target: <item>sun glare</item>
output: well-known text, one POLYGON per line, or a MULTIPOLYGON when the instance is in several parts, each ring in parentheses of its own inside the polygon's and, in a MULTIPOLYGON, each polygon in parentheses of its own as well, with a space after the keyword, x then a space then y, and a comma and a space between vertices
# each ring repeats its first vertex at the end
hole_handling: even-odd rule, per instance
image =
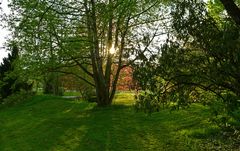
POLYGON ((116 51, 114 47, 114 46, 113 44, 109 51, 111 53, 109 54, 114 54, 116 51))

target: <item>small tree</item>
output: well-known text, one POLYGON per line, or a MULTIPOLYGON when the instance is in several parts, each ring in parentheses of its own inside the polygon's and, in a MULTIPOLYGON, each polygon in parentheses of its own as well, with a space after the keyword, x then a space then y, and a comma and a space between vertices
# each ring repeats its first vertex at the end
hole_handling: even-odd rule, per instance
POLYGON ((0 89, 0 93, 1 99, 7 98, 9 96, 16 92, 20 91, 21 89, 25 90, 29 90, 31 89, 31 85, 30 85, 25 82, 18 82, 18 75, 17 77, 14 73, 13 75, 14 67, 14 63, 18 58, 18 54, 19 50, 17 46, 15 45, 14 44, 12 50, 11 54, 8 54, 8 58, 4 58, 3 61, 0 66, 0 83, 1 81, 0 89))

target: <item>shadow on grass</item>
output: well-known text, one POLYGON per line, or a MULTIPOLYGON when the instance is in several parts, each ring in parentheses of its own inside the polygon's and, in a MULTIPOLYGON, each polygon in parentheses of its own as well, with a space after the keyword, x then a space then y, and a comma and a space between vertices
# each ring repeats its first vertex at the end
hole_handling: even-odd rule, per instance
MULTIPOLYGON (((155 150, 160 147, 164 148, 163 143, 162 143, 164 139, 154 132, 152 128, 154 126, 143 113, 140 117, 139 115, 133 112, 131 107, 122 105, 112 105, 114 106, 103 108, 95 107, 87 112, 89 116, 80 119, 84 121, 82 127, 84 127, 84 132, 80 131, 71 135, 66 134, 67 137, 61 137, 64 138, 60 140, 62 145, 57 146, 55 149, 58 150, 66 150, 70 148, 73 150, 89 150, 87 151, 111 150, 155 150), (70 139, 72 143, 68 143, 70 139)), ((159 131, 164 130, 165 134, 168 130, 164 127, 158 126, 159 131)))
MULTIPOLYGON (((0 111, 2 125, 0 125, 0 131, 1 137, 0 148, 3 150, 24 151, 29 150, 74 151, 108 151, 112 150, 116 151, 129 150, 137 151, 156 150, 199 150, 198 146, 202 138, 196 135, 198 131, 204 131, 212 127, 205 120, 207 115, 203 109, 196 107, 187 111, 169 112, 168 110, 153 114, 149 117, 143 113, 135 113, 130 105, 121 104, 121 101, 109 107, 102 108, 93 103, 74 101, 52 97, 36 97, 30 102, 25 103, 19 107, 15 107, 8 110, 0 111)), ((203 137, 206 139, 208 135, 203 137)))
POLYGON ((179 131, 186 130, 190 132, 194 130, 187 130, 190 128, 199 128, 200 121, 192 116, 187 116, 183 113, 176 112, 172 113, 166 111, 159 114, 155 114, 150 117, 142 113, 135 113, 130 106, 129 106, 119 104, 108 107, 103 108, 94 106, 92 109, 87 111, 87 117, 80 119, 84 121, 82 127, 85 131, 79 131, 76 133, 72 133, 72 135, 65 135, 61 141, 60 145, 55 148, 57 150, 66 150, 72 148, 69 150, 86 150, 90 151, 95 150, 114 150, 118 151, 123 150, 168 150, 198 150, 198 141, 192 140, 191 138, 187 138, 187 135, 182 135, 179 131))

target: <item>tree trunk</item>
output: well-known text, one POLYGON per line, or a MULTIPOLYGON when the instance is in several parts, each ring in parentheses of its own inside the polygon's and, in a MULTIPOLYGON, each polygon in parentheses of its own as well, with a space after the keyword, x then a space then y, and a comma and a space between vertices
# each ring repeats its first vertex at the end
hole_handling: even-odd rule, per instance
POLYGON ((119 33, 120 23, 121 17, 117 18, 118 20, 116 29, 114 27, 116 26, 114 23, 114 16, 113 5, 113 1, 111 0, 108 1, 108 8, 109 6, 108 12, 109 16, 108 20, 108 26, 103 31, 107 33, 105 38, 103 39, 107 41, 104 45, 105 53, 101 52, 101 46, 100 48, 101 43, 99 41, 102 37, 99 36, 98 26, 97 22, 97 18, 96 9, 98 9, 97 5, 95 0, 84 0, 84 3, 86 15, 86 20, 88 32, 88 36, 90 43, 91 63, 93 75, 95 86, 97 101, 98 106, 106 106, 111 105, 116 91, 116 86, 119 75, 120 69, 121 71, 123 48, 124 50, 125 38, 127 31, 128 24, 130 17, 127 19, 126 28, 123 32, 121 36, 121 45, 119 49, 119 56, 116 76, 112 74, 112 66, 114 61, 114 54, 110 54, 109 49, 113 47, 117 48, 118 44, 119 36, 118 31, 119 33), (116 32, 114 35, 114 28, 116 32), (113 40, 115 36, 115 42, 113 40))
POLYGON ((236 4, 235 5, 234 0, 220 0, 221 2, 224 6, 229 15, 234 20, 236 24, 240 26, 240 10, 236 4))
POLYGON ((95 81, 96 87, 95 86, 96 90, 97 104, 99 106, 106 106, 111 105, 112 101, 112 99, 110 99, 109 94, 109 88, 106 87, 105 83, 102 83, 102 81, 95 81))

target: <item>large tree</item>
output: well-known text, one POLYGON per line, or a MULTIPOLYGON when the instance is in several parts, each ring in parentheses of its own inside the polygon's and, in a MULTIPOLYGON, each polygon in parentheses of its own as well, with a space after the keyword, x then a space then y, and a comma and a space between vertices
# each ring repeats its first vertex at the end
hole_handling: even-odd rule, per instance
POLYGON ((240 96, 240 81, 239 77, 240 73, 240 57, 239 52, 240 48, 239 44, 240 40, 240 31, 239 26, 234 23, 231 19, 229 20, 227 16, 223 14, 223 10, 211 10, 212 7, 207 8, 206 4, 192 0, 174 3, 172 9, 173 20, 172 25, 173 32, 169 36, 165 44, 160 48, 158 57, 153 57, 153 60, 146 60, 141 63, 143 64, 137 64, 137 70, 135 70, 135 77, 140 81, 139 83, 146 92, 146 96, 140 96, 139 99, 138 107, 150 107, 150 111, 157 111, 160 107, 170 101, 170 105, 175 104, 175 107, 183 106, 184 107, 193 102, 201 102, 217 108, 214 113, 220 117, 223 125, 230 125, 235 122, 238 123, 235 128, 239 130, 239 116, 240 104, 239 100, 240 96))
POLYGON ((15 33, 14 37, 18 40, 24 50, 21 56, 23 65, 25 69, 34 69, 33 72, 42 74, 48 72, 55 72, 70 73, 75 75, 87 83, 95 87, 98 105, 103 106, 111 104, 116 90, 116 86, 121 69, 127 66, 138 59, 150 50, 149 46, 153 43, 155 37, 160 35, 163 31, 158 24, 166 24, 163 19, 167 16, 163 15, 168 9, 159 9, 160 1, 134 0, 76 0, 64 2, 59 0, 54 1, 50 0, 38 1, 30 0, 24 1, 16 0, 11 2, 11 6, 13 13, 8 17, 8 21, 15 33), (118 69, 113 71, 112 66, 114 63, 118 69), (75 70, 77 65, 78 70, 75 70))

